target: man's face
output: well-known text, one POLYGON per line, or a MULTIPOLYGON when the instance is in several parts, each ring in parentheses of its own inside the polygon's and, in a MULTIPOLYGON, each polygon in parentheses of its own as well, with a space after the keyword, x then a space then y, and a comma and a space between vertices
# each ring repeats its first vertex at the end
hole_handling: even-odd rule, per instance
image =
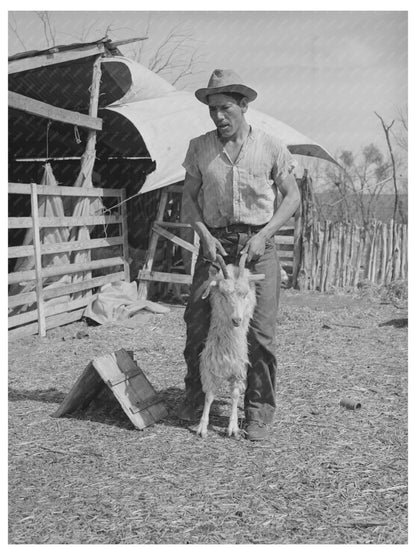
POLYGON ((234 98, 225 94, 215 94, 208 97, 208 101, 210 116, 216 126, 221 137, 227 139, 233 137, 241 127, 245 121, 244 116, 246 109, 246 102, 243 100, 239 106, 238 102, 234 98))

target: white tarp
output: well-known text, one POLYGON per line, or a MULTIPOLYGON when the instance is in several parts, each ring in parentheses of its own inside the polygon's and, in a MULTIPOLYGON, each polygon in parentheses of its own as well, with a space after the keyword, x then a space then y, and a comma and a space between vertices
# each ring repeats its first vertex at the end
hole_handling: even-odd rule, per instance
MULTIPOLYGON (((129 120, 135 127, 142 137, 151 157, 156 163, 156 170, 148 175, 145 183, 140 192, 143 193, 161 188, 184 179, 185 172, 182 165, 189 143, 190 139, 212 130, 214 126, 206 106, 197 101, 193 94, 185 91, 173 91, 164 96, 131 102, 114 104, 106 108, 129 120)), ((277 137, 284 142, 292 153, 307 156, 312 156, 336 163, 330 153, 323 147, 289 126, 270 116, 256 110, 250 106, 246 116, 247 121, 257 127, 277 137)))

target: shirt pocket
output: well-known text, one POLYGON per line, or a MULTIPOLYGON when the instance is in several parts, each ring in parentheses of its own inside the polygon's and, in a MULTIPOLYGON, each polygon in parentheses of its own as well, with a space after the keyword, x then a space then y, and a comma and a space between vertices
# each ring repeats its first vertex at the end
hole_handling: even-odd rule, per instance
POLYGON ((248 174, 254 178, 256 179, 260 179, 270 181, 272 181, 271 169, 270 165, 269 165, 265 163, 258 163, 248 168, 248 174))

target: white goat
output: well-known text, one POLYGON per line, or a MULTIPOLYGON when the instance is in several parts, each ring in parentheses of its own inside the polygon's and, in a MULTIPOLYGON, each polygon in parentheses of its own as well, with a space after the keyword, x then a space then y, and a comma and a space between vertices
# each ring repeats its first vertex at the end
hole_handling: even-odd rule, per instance
POLYGON ((227 436, 239 436, 238 422, 238 401, 240 394, 244 392, 246 383, 248 359, 247 333, 256 303, 256 295, 253 281, 265 277, 261 275, 253 276, 245 266, 247 255, 242 255, 238 267, 230 264, 226 266, 221 256, 216 257, 221 267, 223 275, 219 273, 213 276, 202 298, 209 296, 212 309, 209 330, 207 340, 200 359, 200 371, 202 387, 205 394, 205 400, 203 412, 197 431, 202 438, 206 438, 211 405, 222 382, 228 381, 230 385, 232 404, 227 436))

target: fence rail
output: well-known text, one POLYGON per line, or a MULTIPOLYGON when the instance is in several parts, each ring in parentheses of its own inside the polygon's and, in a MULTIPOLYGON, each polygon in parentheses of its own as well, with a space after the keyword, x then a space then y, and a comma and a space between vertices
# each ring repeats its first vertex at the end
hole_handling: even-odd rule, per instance
POLYGON ((9 218, 9 230, 22 229, 31 229, 33 237, 31 244, 8 247, 8 259, 28 257, 30 269, 10 272, 7 279, 11 287, 8 300, 9 312, 8 324, 10 337, 15 338, 37 333, 45 336, 46 330, 78 320, 81 317, 86 305, 95 297, 94 291, 99 286, 122 279, 129 281, 127 230, 127 215, 125 207, 125 190, 52 186, 33 184, 9 183, 9 194, 30 195, 31 201, 31 216, 21 218, 9 218), (51 218, 39 217, 38 196, 72 197, 74 201, 87 198, 115 197, 117 205, 121 202, 118 215, 92 215, 51 218), (117 236, 92 239, 43 243, 41 233, 47 227, 66 228, 68 237, 73 227, 101 225, 105 226, 117 224, 119 232, 117 236), (66 262, 47 265, 43 264, 42 257, 59 254, 65 255, 66 262), (103 251, 108 247, 119 247, 120 256, 102 257, 103 251), (44 280, 58 277, 66 279, 44 285, 44 280), (81 262, 76 260, 77 254, 86 254, 88 259, 81 262), (103 275, 92 276, 93 271, 103 275), (92 261, 91 253, 96 253, 92 261))

